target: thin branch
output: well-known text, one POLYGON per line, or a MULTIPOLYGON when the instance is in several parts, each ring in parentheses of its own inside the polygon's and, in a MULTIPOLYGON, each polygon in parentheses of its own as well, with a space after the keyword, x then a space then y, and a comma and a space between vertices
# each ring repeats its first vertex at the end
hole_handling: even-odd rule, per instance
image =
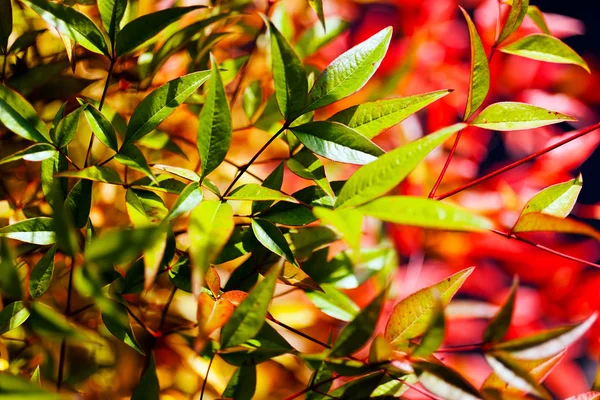
POLYGON ((458 146, 458 144, 462 135, 463 130, 460 130, 457 134, 456 138, 448 156, 442 170, 437 179, 428 197, 431 198, 435 198, 435 194, 451 162, 455 152, 458 146))
POLYGON ((271 321, 287 330, 312 342, 328 349, 332 348, 333 347, 321 341, 291 327, 273 318, 269 318, 271 321))
MULTIPOLYGON (((227 159, 224 159, 225 162, 233 166, 239 170, 241 170, 243 166, 241 166, 234 162, 226 158, 227 159)), ((249 175, 262 182, 264 181, 264 179, 255 174, 248 170, 245 172, 249 175)))
POLYGON ((205 376, 202 387, 200 396, 200 400, 203 400, 204 395, 206 387, 206 384, 208 380, 210 370, 214 359, 216 355, 216 351, 212 356, 209 362, 206 375, 205 376))
MULTIPOLYGON (((116 63, 116 59, 110 57, 110 64, 106 80, 101 98, 99 104, 98 111, 102 111, 103 106, 106 98, 108 88, 112 74, 115 63, 116 63)), ((90 139, 87 150, 84 164, 84 168, 88 166, 89 159, 94 141, 95 135, 92 131, 90 139)))
POLYGON ((162 332, 170 306, 174 298, 174 296, 178 288, 174 286, 166 303, 163 309, 158 330, 160 332, 162 332))
POLYGON ((438 353, 452 353, 461 352, 480 351, 483 349, 484 343, 474 343, 476 344, 463 345, 449 346, 442 348, 437 349, 435 352, 438 353))
POLYGON ((157 336, 155 332, 146 326, 144 322, 139 319, 127 305, 126 307, 127 311, 138 324, 141 327, 147 332, 150 336, 155 337, 157 336))

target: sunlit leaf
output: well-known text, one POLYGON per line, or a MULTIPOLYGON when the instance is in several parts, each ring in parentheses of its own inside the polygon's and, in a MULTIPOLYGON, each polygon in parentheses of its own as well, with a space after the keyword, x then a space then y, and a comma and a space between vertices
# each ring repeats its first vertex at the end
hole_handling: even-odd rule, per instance
POLYGON ((515 277, 508 297, 502 306, 494 316, 488 325, 484 333, 483 340, 487 343, 500 341, 506 334, 509 328, 512 318, 514 310, 515 299, 517 292, 519 282, 517 277, 515 277))
POLYGON ((110 313, 102 312, 102 319, 106 327, 110 332, 114 336, 135 350, 143 355, 145 354, 138 344, 136 340, 129 322, 126 306, 116 301, 111 301, 116 312, 110 313))
POLYGON ((87 168, 79 170, 73 170, 60 173, 54 176, 60 177, 77 178, 113 184, 116 185, 122 185, 123 183, 118 173, 114 170, 108 167, 98 166, 92 166, 87 168))
POLYGON ((120 25, 125 13, 127 6, 127 0, 97 0, 98 8, 105 31, 106 31, 111 42, 113 51, 116 37, 120 30, 120 25))
POLYGON ((309 299, 325 314, 337 319, 344 321, 350 321, 354 319, 359 312, 359 308, 348 296, 331 284, 322 284, 321 287, 323 291, 307 291, 306 294, 309 299))
POLYGON ((331 227, 341 235, 356 255, 360 249, 360 242, 362 234, 362 228, 363 214, 356 210, 332 210, 321 207, 314 207, 313 212, 319 219, 322 225, 327 225, 331 227))
POLYGON ((172 166, 161 164, 155 164, 150 167, 163 171, 167 172, 171 174, 187 180, 193 182, 200 182, 200 176, 195 172, 191 170, 184 168, 172 166))
POLYGON ((327 26, 327 30, 325 30, 320 22, 316 22, 301 35, 294 47, 298 55, 302 58, 309 56, 315 53, 320 49, 328 44, 348 29, 349 24, 345 21, 336 16, 332 16, 325 19, 325 25, 327 26))
POLYGON ((17 152, 0 160, 0 165, 15 161, 22 159, 29 161, 42 161, 47 159, 53 156, 57 151, 55 147, 49 144, 43 143, 39 143, 31 146, 23 150, 17 152))
POLYGON ((169 221, 195 208, 203 199, 203 193, 199 183, 193 182, 188 185, 185 188, 181 193, 165 219, 169 221))
POLYGON ((445 333, 446 325, 443 305, 437 300, 433 308, 433 313, 429 325, 419 343, 412 352, 412 355, 416 357, 422 357, 424 358, 429 356, 439 348, 443 342, 445 333))
POLYGON ((158 224, 165 218, 168 213, 168 211, 161 198, 154 193, 149 191, 136 189, 128 189, 126 195, 126 206, 130 221, 134 227, 141 227, 158 224))
POLYGON ((115 155, 114 159, 121 164, 130 168, 141 172, 150 178, 153 182, 157 183, 156 179, 149 166, 142 152, 134 145, 130 143, 124 146, 122 146, 118 153, 115 155))
POLYGON ((33 299, 37 298, 43 295, 49 287, 52 279, 54 268, 54 258, 56 251, 56 246, 52 246, 36 264, 31 271, 28 284, 29 292, 33 299))
POLYGON ((529 5, 527 10, 527 14, 530 18, 538 27, 545 34, 550 35, 551 33, 548 27, 544 16, 540 9, 536 6, 529 5))
POLYGON ((308 1, 310 5, 314 10, 318 17, 320 22, 321 22, 323 29, 326 29, 326 21, 324 15, 323 7, 323 3, 322 0, 308 0, 308 1))
POLYGON ((412 364, 417 373, 419 381, 429 392, 446 400, 476 400, 482 398, 478 391, 458 373, 452 369, 440 363, 432 363, 423 361, 419 361, 412 364))
POLYGON ((532 394, 544 399, 550 399, 551 397, 547 390, 532 377, 527 370, 520 365, 517 360, 514 359, 505 353, 497 352, 498 353, 486 354, 485 356, 488 363, 491 366, 495 373, 507 383, 513 387, 532 394))
POLYGON ((118 152, 118 147, 117 136, 114 128, 110 121, 99 111, 91 103, 84 106, 84 113, 92 131, 101 143, 113 150, 118 152))
POLYGON ((230 380, 225 390, 222 395, 222 397, 242 400, 251 400, 254 395, 256 387, 256 365, 251 365, 249 366, 243 366, 238 368, 230 380))
POLYGON ((286 164, 290 170, 292 172, 302 178, 312 180, 328 194, 333 197, 334 194, 325 173, 325 169, 321 161, 310 151, 306 148, 304 148, 287 160, 286 164))
POLYGON ((10 331, 20 326, 28 319, 30 315, 30 311, 27 309, 22 301, 17 301, 9 304, 0 311, 0 335, 10 331))
POLYGON ((82 111, 82 107, 79 107, 61 120, 56 128, 52 137, 54 143, 60 148, 67 146, 75 137, 78 128, 80 116, 82 111))
POLYGON ((600 241, 600 232, 596 230, 591 226, 577 220, 571 219, 566 219, 539 212, 532 212, 521 216, 511 231, 512 233, 527 232, 552 232, 585 235, 600 241))
POLYGON ((528 10, 529 4, 529 0, 512 0, 511 8, 507 19, 500 33, 496 43, 500 43, 518 29, 526 15, 528 10))
POLYGON ((148 362, 142 374, 138 385, 134 391, 131 400, 159 400, 160 394, 160 389, 154 356, 151 352, 148 357, 148 362))
POLYGON ((576 121, 573 117, 528 104, 515 102, 498 102, 487 107, 472 121, 471 125, 492 130, 509 131, 535 128, 567 121, 576 121))
POLYGON ((52 218, 44 217, 36 217, 25 220, 0 228, 0 237, 4 237, 28 243, 31 243, 39 245, 47 245, 55 243, 56 237, 54 230, 54 221, 52 218))
POLYGON ((568 216, 575 204, 582 188, 583 181, 581 174, 576 178, 565 182, 550 186, 539 192, 528 201, 521 213, 521 216, 531 213, 539 212, 561 218, 568 216))
MULTIPOLYGON (((282 161, 265 179, 262 184, 262 187, 266 188, 271 190, 280 191, 283 183, 284 173, 284 162, 282 161)), ((253 201, 251 210, 253 215, 258 213, 272 206, 273 201, 253 201)), ((233 192, 237 192, 237 188, 236 190, 233 192)))
POLYGON ((263 201, 282 201, 294 203, 299 203, 294 197, 282 194, 280 191, 256 184, 246 184, 237 188, 228 195, 225 199, 234 200, 263 201))
POLYGON ((589 72, 591 72, 586 62, 571 48, 559 39, 546 34, 531 34, 507 45, 499 48, 501 52, 541 61, 564 64, 570 64, 579 66, 589 72))
POLYGON ((7 129, 24 138, 36 142, 47 143, 51 143, 46 126, 30 103, 19 94, 0 83, 0 121, 7 129))
POLYGON ((295 266, 298 266, 294 256, 285 238, 279 229, 275 225, 268 221, 259 219, 252 219, 252 229, 259 242, 265 247, 274 253, 284 258, 295 266))

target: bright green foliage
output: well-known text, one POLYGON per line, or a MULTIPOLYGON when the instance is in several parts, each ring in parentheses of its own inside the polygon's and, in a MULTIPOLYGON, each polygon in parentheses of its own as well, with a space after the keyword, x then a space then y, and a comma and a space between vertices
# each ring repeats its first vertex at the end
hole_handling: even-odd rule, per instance
POLYGON ((496 43, 500 43, 518 29, 527 14, 529 6, 529 0, 513 0, 512 2, 510 11, 507 19, 500 33, 496 43))
POLYGON ((268 221, 259 219, 252 219, 252 229, 256 238, 264 247, 295 265, 298 266, 294 256, 285 238, 279 229, 275 225, 268 221))
POLYGON ((37 298, 43 295, 49 287, 52 279, 54 268, 54 258, 56 251, 56 246, 53 246, 36 264, 32 270, 29 281, 29 292, 32 298, 37 298))
POLYGON ((114 44, 116 40, 116 37, 120 30, 120 25, 125 13, 127 6, 127 0, 98 0, 98 7, 102 22, 105 30, 108 34, 114 53, 114 44))
POLYGON ((193 182, 188 185, 183 190, 180 194, 175 203, 172 207, 165 219, 169 221, 185 213, 194 209, 203 199, 203 193, 199 183, 193 182))
POLYGON ((110 121, 99 111, 92 105, 89 104, 84 107, 84 113, 89 124, 95 136, 100 142, 114 151, 118 151, 118 145, 116 132, 110 121))
POLYGON ((4 334, 20 326, 29 318, 30 314, 29 310, 27 309, 22 301, 18 301, 10 304, 4 308, 0 312, 0 334, 4 334))
POLYGON ((102 319, 106 327, 113 335, 138 352, 144 355, 143 351, 139 346, 136 340, 129 322, 127 310, 124 305, 115 301, 112 301, 112 307, 114 311, 112 313, 102 312, 102 319))
POLYGON ((282 201, 294 203, 298 202, 295 198, 281 193, 280 191, 256 184, 247 184, 237 188, 229 194, 226 198, 232 200, 266 201, 268 200, 275 201, 282 201))
POLYGON ((445 323, 444 309, 440 301, 436 301, 433 310, 433 315, 430 323, 422 337, 418 345, 417 345, 412 353, 413 356, 423 357, 424 358, 429 356, 439 348, 443 342, 445 333, 446 321, 445 323))
POLYGON ((7 163, 13 162, 22 159, 28 161, 42 161, 47 159, 51 157, 56 154, 56 148, 50 144, 42 143, 38 143, 40 144, 35 144, 23 150, 17 152, 0 160, 0 165, 7 163))
POLYGON ((22 96, 5 86, 0 84, 0 122, 10 130, 20 136, 28 140, 45 143, 49 143, 50 139, 45 125, 34 109, 22 96))
POLYGON ((350 321, 354 319, 359 312, 359 308, 348 296, 333 285, 329 284, 322 284, 321 287, 323 291, 311 291, 307 292, 308 298, 325 314, 337 319, 344 321, 350 321))
POLYGON ((52 218, 42 217, 36 217, 25 220, 0 228, 0 237, 4 237, 13 239, 28 243, 40 245, 46 245, 55 243, 54 222, 52 218))
POLYGON ((576 178, 566 182, 553 185, 539 192, 527 202, 521 213, 522 216, 528 213, 539 212, 557 217, 564 218, 569 215, 575 204, 582 188, 583 182, 582 176, 580 175, 576 178))
POLYGON ((505 131, 509 131, 525 129, 531 129, 539 127, 567 121, 576 121, 571 117, 563 114, 527 104, 514 102, 503 102, 490 105, 485 109, 470 123, 475 126, 487 129, 505 131))
POLYGON ((506 354, 498 352, 499 353, 486 354, 486 359, 496 374, 507 383, 517 389, 533 394, 539 398, 550 399, 551 396, 544 387, 535 380, 526 369, 520 366, 517 360, 506 354))
POLYGON ((551 33, 548 27, 544 16, 540 9, 536 6, 530 5, 527 10, 527 14, 532 21, 537 25, 544 34, 550 35, 551 33))

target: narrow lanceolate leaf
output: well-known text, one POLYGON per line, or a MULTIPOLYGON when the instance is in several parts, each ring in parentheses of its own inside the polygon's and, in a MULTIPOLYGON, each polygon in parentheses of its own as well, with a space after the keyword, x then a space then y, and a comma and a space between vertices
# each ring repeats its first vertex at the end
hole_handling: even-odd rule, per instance
POLYGON ((56 246, 52 246, 44 255, 35 265, 30 274, 28 286, 31 297, 35 299, 43 295, 50 285, 54 269, 54 258, 56 251, 56 246))
POLYGON ((600 233, 591 226, 577 220, 557 217, 539 212, 532 212, 521 216, 513 228, 511 233, 528 232, 554 232, 561 233, 576 234, 588 236, 600 241, 600 233))
POLYGON ((82 109, 83 108, 79 107, 61 120, 54 131, 54 135, 52 137, 54 143, 60 148, 67 146, 74 138, 76 134, 79 125, 79 121, 82 109))
POLYGON ((0 335, 1 335, 20 326, 29 318, 30 314, 29 310, 27 309, 22 301, 16 301, 8 305, 0 311, 0 335))
POLYGON ((597 318, 597 313, 595 313, 581 323, 571 326, 557 328, 532 335, 527 337, 515 339, 494 345, 492 350, 498 350, 507 352, 517 359, 532 360, 553 356, 564 350, 584 335, 593 324, 597 318))
POLYGON ((257 112, 262 102, 262 90, 260 81, 257 80, 251 83, 244 91, 242 105, 245 114, 248 120, 252 120, 254 116, 257 112))
POLYGON ((164 219, 168 213, 168 211, 161 197, 150 191, 134 189, 128 189, 126 195, 126 206, 130 221, 134 227, 142 227, 159 224, 164 219))
POLYGON ((545 388, 537 382, 535 378, 531 376, 529 372, 519 364, 519 362, 506 353, 496 352, 497 353, 486 354, 485 357, 488 363, 499 377, 514 388, 518 389, 544 399, 550 399, 552 398, 545 388))
POLYGON ((109 37, 113 47, 115 43, 117 34, 120 30, 120 24, 124 16, 127 5, 127 0, 98 0, 98 7, 103 25, 109 37))
POLYGON ((176 201, 171 210, 165 219, 169 221, 185 213, 194 209, 203 199, 203 193, 199 183, 195 182, 192 182, 183 190, 176 201))
POLYGON ((418 376, 419 381, 428 391, 441 398, 447 400, 478 400, 482 398, 478 391, 457 372, 440 363, 433 363, 421 361, 411 363, 418 376))
POLYGON ((295 266, 299 267, 286 239, 279 229, 272 223, 268 221, 260 219, 252 219, 252 228, 255 236, 262 245, 274 253, 284 258, 295 266))
POLYGON ((321 22, 323 29, 326 29, 326 23, 324 15, 323 4, 322 0, 308 0, 308 1, 310 5, 314 10, 318 17, 320 22, 321 22))
POLYGON ((160 388, 156 368, 155 360, 153 354, 149 354, 149 361, 139 380, 139 384, 132 395, 131 400, 159 400, 160 396, 160 388))
POLYGON ((206 176, 217 168, 223 161, 229 149, 232 133, 232 125, 230 112, 227 98, 217 63, 215 59, 211 56, 212 66, 208 91, 202 110, 199 116, 199 125, 197 142, 200 154, 202 169, 202 178, 206 176))
POLYGON ((53 156, 57 151, 55 147, 49 144, 43 143, 39 143, 31 146, 23 150, 17 152, 0 160, 0 165, 12 162, 23 159, 27 161, 32 161, 36 162, 45 160, 53 156))
POLYGON ((469 31, 471 51, 471 67, 470 78, 467 102, 464 117, 466 121, 483 103, 489 90, 490 82, 490 72, 486 54, 480 38, 475 26, 468 14, 462 7, 461 10, 467 22, 469 31))
POLYGON ((432 103, 452 92, 452 90, 448 89, 423 94, 399 98, 386 99, 360 104, 341 111, 332 116, 328 120, 342 123, 371 139, 391 127, 399 123, 408 117, 432 103))
POLYGON ((211 264, 216 260, 229 238, 234 229, 233 212, 229 204, 216 201, 203 201, 192 211, 188 228, 188 233, 191 242, 190 249, 190 255, 194 266, 192 274, 192 289, 195 294, 199 293, 204 275, 211 264))
POLYGON ((200 176, 195 172, 191 170, 184 168, 160 164, 155 164, 151 166, 152 168, 167 172, 171 174, 192 182, 200 182, 200 176))
POLYGON ((239 345, 256 336, 264 324, 268 309, 269 304, 273 296, 277 279, 280 273, 281 268, 281 264, 277 263, 266 276, 264 280, 260 282, 236 308, 229 320, 222 329, 220 342, 222 349, 239 345))
POLYGON ((329 226, 339 233, 354 252, 354 254, 359 254, 360 250, 360 242, 362 234, 362 228, 363 214, 356 210, 332 210, 322 207, 315 207, 313 210, 314 215, 320 220, 321 224, 329 226))
POLYGON ((568 216, 575 204, 582 187, 583 182, 581 173, 577 178, 545 188, 530 199, 525 206, 521 213, 522 216, 528 213, 539 212, 561 218, 568 216))
POLYGON ((60 177, 77 178, 84 179, 101 182, 118 185, 122 185, 123 183, 118 173, 114 170, 108 167, 98 166, 93 166, 80 170, 62 172, 54 176, 60 177))
POLYGON ((548 27, 544 16, 540 9, 536 6, 529 5, 527 12, 527 14, 529 17, 535 24, 544 34, 551 35, 551 33, 548 27))
POLYGON ((244 365, 239 367, 231 378, 225 390, 222 395, 223 398, 227 398, 243 400, 251 400, 254 395, 256 388, 256 365, 244 365))
POLYGON ((298 55, 302 58, 309 56, 317 52, 319 49, 328 44, 348 29, 349 24, 345 21, 336 16, 326 18, 326 22, 327 30, 324 29, 322 24, 315 22, 313 26, 304 31, 294 46, 298 55))
POLYGON ((154 183, 158 184, 158 183, 147 162, 145 157, 138 147, 133 144, 129 143, 129 144, 122 146, 118 153, 115 156, 115 160, 121 164, 130 168, 141 172, 151 179, 154 183))
POLYGON ((360 205, 377 198, 391 190, 404 180, 404 179, 428 154, 452 135, 466 126, 465 124, 455 124, 391 151, 381 156, 375 161, 357 170, 344 185, 338 196, 335 206, 339 208, 346 208, 360 205))
POLYGON ((291 129, 295 136, 309 149, 315 153, 331 160, 346 163, 362 165, 373 161, 384 153, 380 148, 364 136, 350 128, 342 124, 336 122, 322 121, 314 121, 298 126, 291 129))
POLYGON ((150 94, 136 107, 130 120, 125 135, 125 144, 136 140, 151 132, 155 128, 165 119, 181 104, 205 82, 210 78, 210 71, 199 71, 175 79, 164 84, 150 94))
POLYGON ((358 210, 365 215, 377 218, 383 221, 404 225, 416 226, 435 229, 441 229, 457 231, 479 231, 493 228, 493 223, 489 219, 477 215, 457 206, 421 197, 405 196, 386 196, 361 206, 358 210))
POLYGON ((396 305, 391 314, 386 326, 385 333, 385 338, 397 347, 407 348, 410 340, 421 336, 427 329, 433 316, 436 302, 440 302, 443 307, 447 306, 454 295, 466 279, 472 272, 474 268, 467 268, 436 284, 421 290, 406 298, 396 305))
POLYGON ((0 236, 0 292, 4 298, 12 298, 19 299, 23 297, 22 294, 20 278, 16 269, 13 255, 7 239, 0 236))
POLYGON ((135 337, 129 322, 126 306, 118 302, 110 300, 112 306, 111 308, 112 312, 102 312, 102 319, 106 327, 111 334, 138 352, 143 355, 145 354, 136 341, 135 337))
POLYGON ((419 343, 412 353, 413 356, 426 358, 436 351, 441 345, 444 339, 446 322, 445 323, 444 309, 441 303, 438 300, 433 307, 433 314, 431 321, 419 343))
POLYGON ((302 178, 312 180, 331 197, 334 197, 334 193, 326 176, 324 167, 322 163, 311 151, 306 148, 303 148, 291 158, 287 160, 286 164, 291 172, 302 178))
POLYGON ((140 45, 152 38, 162 30, 172 23, 178 20, 185 14, 200 8, 199 6, 193 6, 189 7, 174 7, 149 14, 137 18, 125 25, 121 31, 116 34, 116 55, 117 57, 134 50, 140 45))
POLYGON ((359 307, 343 292, 335 286, 331 284, 321 284, 321 291, 306 291, 307 297, 314 303, 317 308, 327 315, 342 321, 351 321, 355 318, 359 311, 359 307))
POLYGON ((515 277, 508 298, 489 323, 484 333, 483 340, 487 343, 500 341, 506 334, 511 322, 514 310, 515 299, 519 282, 517 277, 515 277))
POLYGON ((160 236, 164 232, 164 228, 159 226, 152 226, 138 229, 122 229, 105 231, 86 245, 85 252, 85 258, 87 262, 102 264, 112 264, 128 263, 136 260, 142 253, 147 248, 152 244, 156 237, 160 236))
POLYGON ((0 121, 7 129, 24 138, 35 142, 50 143, 49 135, 46 126, 32 106, 21 95, 5 86, 0 83, 0 121))
POLYGON ((109 53, 102 33, 98 27, 85 15, 71 7, 66 6, 44 0, 25 0, 24 2, 32 8, 37 13, 49 24, 55 28, 61 35, 70 39, 93 52, 108 55, 109 53))
POLYGON ((303 113, 320 108, 350 95, 362 88, 376 71, 385 55, 392 37, 392 28, 388 27, 344 53, 327 66, 323 73, 318 77, 308 95, 308 104, 303 113))
POLYGON ((529 0, 513 0, 512 2, 510 11, 507 19, 502 29, 496 42, 497 44, 500 43, 518 29, 526 15, 528 10, 529 4, 529 0))
POLYGON ((99 111, 92 104, 87 104, 84 109, 84 114, 93 133, 100 142, 114 151, 118 151, 118 147, 117 136, 114 128, 110 121, 99 111))
POLYGON ((0 51, 5 57, 8 53, 8 40, 12 32, 13 23, 12 12, 11 0, 0 0, 0 51))
POLYGON ((330 354, 331 357, 344 357, 352 354, 364 346, 373 334, 378 321, 381 310, 387 294, 387 287, 368 305, 360 311, 352 321, 342 330, 333 347, 330 354))
POLYGON ((516 41, 500 48, 502 52, 519 56, 536 60, 554 63, 577 65, 589 72, 591 72, 586 62, 571 48, 559 39, 546 34, 531 34, 516 41))
POLYGON ((36 217, 25 220, 0 228, 0 237, 5 237, 28 243, 40 245, 45 245, 54 244, 56 239, 54 229, 54 222, 52 218, 44 217, 36 217))
POLYGON ((163 229, 163 231, 149 239, 148 243, 143 252, 144 268, 144 290, 148 291, 153 284, 164 257, 167 244, 167 231, 163 229))
POLYGON ((308 89, 308 84, 305 71, 301 61, 298 56, 282 34, 277 29, 272 22, 268 22, 270 32, 272 65, 276 99, 282 114, 286 121, 292 121, 301 114, 306 104, 308 89))
POLYGON ((256 184, 246 184, 237 188, 228 195, 225 199, 234 200, 263 201, 282 201, 294 203, 298 203, 298 200, 291 196, 285 195, 279 191, 256 184))
MULTIPOLYGON (((262 187, 273 190, 280 191, 283 183, 284 173, 284 162, 282 161, 265 179, 262 184, 262 187)), ((253 201, 251 210, 253 215, 270 208, 274 201, 253 201)))
POLYGON ((528 104, 515 102, 500 102, 491 105, 486 108, 472 121, 471 125, 491 130, 510 131, 535 128, 567 121, 576 121, 576 119, 567 115, 528 104))

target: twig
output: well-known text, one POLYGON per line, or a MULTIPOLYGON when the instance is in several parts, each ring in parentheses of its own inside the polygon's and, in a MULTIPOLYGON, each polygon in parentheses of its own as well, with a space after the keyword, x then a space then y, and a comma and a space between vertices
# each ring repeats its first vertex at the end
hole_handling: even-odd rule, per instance
POLYGON ((178 287, 174 286, 166 303, 163 309, 158 330, 160 332, 162 332, 166 319, 167 313, 168 315, 169 308, 173 300, 176 290, 177 292, 177 288, 178 287))
POLYGON ((460 130, 457 134, 456 138, 448 156, 442 170, 437 179, 428 197, 431 198, 435 198, 435 194, 451 162, 459 142, 462 135, 463 130, 460 130))
MULTIPOLYGON (((98 111, 102 111, 103 106, 106 98, 108 88, 112 74, 116 59, 110 57, 110 64, 106 80, 101 98, 98 109, 98 111)), ((87 150, 84 164, 84 168, 88 166, 89 159, 94 141, 95 135, 92 131, 90 139, 87 150)))
POLYGON ((211 357, 211 358, 208 365, 207 372, 204 379, 202 387, 200 396, 200 400, 203 400, 204 392, 205 394, 206 384, 208 380, 210 370, 214 359, 216 355, 216 351, 211 357))

